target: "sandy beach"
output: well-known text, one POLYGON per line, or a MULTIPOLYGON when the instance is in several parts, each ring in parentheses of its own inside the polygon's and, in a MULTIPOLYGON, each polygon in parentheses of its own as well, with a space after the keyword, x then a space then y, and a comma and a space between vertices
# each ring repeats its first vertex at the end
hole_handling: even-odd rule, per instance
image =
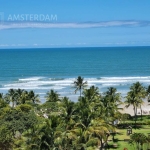
MULTIPOLYGON (((132 105, 127 108, 126 109, 125 104, 121 104, 123 105, 119 105, 121 106, 119 107, 124 109, 119 111, 122 113, 127 113, 133 116, 134 115, 133 106, 132 105)), ((142 114, 144 115, 148 115, 149 114, 150 116, 150 103, 149 103, 146 101, 145 100, 142 106, 142 114)), ((137 115, 141 115, 141 111, 138 107, 137 115)))

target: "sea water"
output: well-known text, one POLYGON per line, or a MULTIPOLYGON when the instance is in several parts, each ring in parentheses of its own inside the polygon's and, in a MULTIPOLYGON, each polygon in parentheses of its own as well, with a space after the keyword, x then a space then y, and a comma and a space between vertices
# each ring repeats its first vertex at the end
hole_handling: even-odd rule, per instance
POLYGON ((87 48, 51 48, 43 49, 45 48, 37 49, 0 49, 0 93, 5 93, 11 88, 17 89, 19 88, 27 90, 34 90, 36 94, 40 95, 42 102, 46 101, 45 100, 45 96, 46 92, 53 88, 56 91, 62 96, 68 96, 71 100, 76 101, 80 93, 75 94, 74 91, 75 89, 73 83, 75 79, 79 76, 84 77, 84 80, 88 82, 88 87, 93 85, 99 88, 101 93, 105 92, 108 87, 115 87, 122 94, 123 98, 129 90, 129 87, 134 83, 138 81, 142 83, 146 88, 150 83, 150 47, 107 47, 94 48, 91 47, 87 48))

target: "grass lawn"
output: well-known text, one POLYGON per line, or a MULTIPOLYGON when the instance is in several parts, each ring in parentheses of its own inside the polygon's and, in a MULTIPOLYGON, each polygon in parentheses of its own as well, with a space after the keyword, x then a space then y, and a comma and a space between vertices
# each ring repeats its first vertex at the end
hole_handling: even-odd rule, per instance
MULTIPOLYGON (((137 150, 136 146, 134 145, 131 146, 128 142, 127 140, 131 139, 130 138, 130 136, 127 136, 126 132, 128 131, 125 129, 117 129, 116 131, 119 133, 115 135, 115 142, 112 142, 112 136, 110 136, 108 144, 109 144, 111 148, 108 149, 111 150, 115 149, 120 150, 124 150, 124 148, 127 148, 129 150, 137 150), (114 145, 118 146, 116 148, 112 146, 114 145)), ((142 126, 142 128, 137 129, 133 129, 132 132, 135 133, 135 132, 138 133, 143 133, 147 136, 149 132, 150 135, 150 126, 142 126)), ((144 145, 144 149, 142 150, 147 150, 148 145, 144 145)))

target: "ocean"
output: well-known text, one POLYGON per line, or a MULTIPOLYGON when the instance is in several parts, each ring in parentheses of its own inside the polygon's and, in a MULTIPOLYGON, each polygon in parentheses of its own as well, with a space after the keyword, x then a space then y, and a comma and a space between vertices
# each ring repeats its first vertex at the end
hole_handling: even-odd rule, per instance
POLYGON ((62 96, 68 96, 72 101, 77 101, 79 93, 75 94, 73 84, 74 80, 79 76, 84 77, 85 81, 87 81, 89 87, 93 85, 99 88, 102 93, 106 91, 108 87, 115 87, 122 95, 123 98, 129 90, 130 85, 137 81, 141 82, 146 88, 150 83, 150 47, 107 47, 94 48, 88 47, 90 48, 60 48, 22 49, 0 49, 0 93, 5 93, 11 88, 17 89, 18 88, 29 90, 34 90, 36 94, 39 94, 42 102, 46 101, 45 100, 45 96, 46 92, 53 88, 56 91, 62 96))

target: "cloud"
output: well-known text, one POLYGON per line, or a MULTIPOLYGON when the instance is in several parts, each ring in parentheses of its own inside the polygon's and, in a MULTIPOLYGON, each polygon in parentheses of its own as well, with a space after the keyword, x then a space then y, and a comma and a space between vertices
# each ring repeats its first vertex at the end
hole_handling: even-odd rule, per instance
POLYGON ((8 47, 10 45, 6 44, 0 44, 0 47, 8 47))
POLYGON ((0 47, 24 47, 28 45, 25 44, 0 44, 0 47))
POLYGON ((41 22, 4 22, 0 24, 0 30, 9 29, 15 29, 32 28, 94 28, 111 27, 125 27, 123 26, 129 27, 133 27, 146 26, 150 26, 150 21, 137 21, 131 20, 129 21, 116 21, 94 22, 90 22, 74 23, 73 22, 67 23, 63 23, 41 22))

